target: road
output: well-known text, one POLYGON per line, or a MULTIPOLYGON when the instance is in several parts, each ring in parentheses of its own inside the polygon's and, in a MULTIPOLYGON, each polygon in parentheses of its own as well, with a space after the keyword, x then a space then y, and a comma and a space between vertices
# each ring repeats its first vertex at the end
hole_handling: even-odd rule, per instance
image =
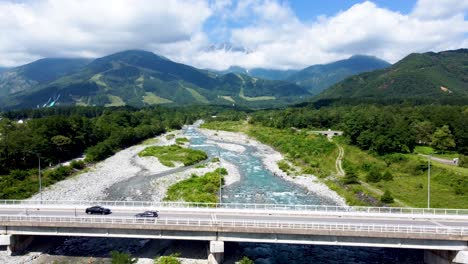
MULTIPOLYGON (((430 219, 431 215, 423 218, 413 217, 386 217, 367 216, 363 215, 359 216, 354 216, 349 214, 337 215, 300 215, 290 214, 284 211, 275 213, 256 213, 230 212, 219 210, 216 213, 199 211, 195 209, 188 209, 185 211, 165 209, 159 211, 159 216, 158 220, 163 220, 167 219, 172 220, 177 219, 188 220, 209 220, 226 222, 233 221, 246 221, 269 222, 293 224, 320 224, 324 223, 331 224, 355 224, 378 225, 405 225, 435 227, 461 227, 468 228, 468 216, 456 220, 442 219, 430 219)), ((36 216, 59 217, 85 217, 108 218, 133 218, 136 213, 142 212, 142 210, 128 209, 114 209, 111 215, 87 215, 82 208, 59 209, 51 208, 30 209, 20 208, 0 208, 0 216, 36 216)))

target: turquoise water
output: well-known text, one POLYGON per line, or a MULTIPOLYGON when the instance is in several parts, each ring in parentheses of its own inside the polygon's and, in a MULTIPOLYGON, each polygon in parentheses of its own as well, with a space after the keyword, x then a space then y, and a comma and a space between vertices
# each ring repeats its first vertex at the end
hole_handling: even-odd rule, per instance
POLYGON ((261 159, 254 154, 258 151, 255 147, 244 144, 238 144, 246 148, 246 151, 239 153, 223 149, 214 144, 207 144, 207 138, 191 126, 185 130, 185 134, 191 138, 190 143, 191 148, 203 150, 208 153, 210 159, 219 156, 223 159, 235 165, 239 170, 241 177, 240 181, 229 186, 224 187, 222 191, 222 202, 243 203, 274 204, 318 204, 335 205, 333 201, 319 196, 301 187, 274 175, 268 170, 264 166, 261 159))
MULTIPOLYGON (((257 149, 249 145, 239 144, 246 148, 246 152, 238 153, 223 149, 213 144, 208 144, 205 136, 196 130, 195 126, 190 126, 183 132, 191 138, 190 143, 191 148, 203 150, 208 153, 210 159, 219 156, 238 167, 241 177, 240 181, 222 189, 222 202, 229 203, 309 204, 333 205, 334 202, 310 192, 303 188, 274 175, 264 167, 260 158, 255 155, 257 149)), ((402 263, 413 264, 423 263, 423 251, 419 250, 351 247, 300 245, 276 244, 246 243, 226 243, 226 256, 234 256, 238 258, 242 256, 247 256, 257 264, 279 264, 283 263, 294 264, 328 264, 333 263, 346 264, 387 263, 398 264, 402 263)))

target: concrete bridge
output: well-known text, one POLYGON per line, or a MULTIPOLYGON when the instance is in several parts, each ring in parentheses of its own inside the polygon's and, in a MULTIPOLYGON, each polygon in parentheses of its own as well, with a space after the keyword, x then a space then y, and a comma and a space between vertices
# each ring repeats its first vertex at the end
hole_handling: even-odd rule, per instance
POLYGON ((468 210, 370 207, 350 207, 303 205, 223 204, 163 203, 139 202, 85 201, 6 201, 0 201, 0 245, 12 252, 22 250, 38 235, 60 236, 112 237, 135 238, 199 240, 209 241, 209 263, 222 263, 225 242, 253 242, 378 247, 425 249, 425 263, 468 263, 468 210), (113 213, 109 215, 90 216, 84 213, 86 207, 98 204, 111 208, 113 213), (145 210, 159 210, 160 218, 137 218, 133 215, 145 210))

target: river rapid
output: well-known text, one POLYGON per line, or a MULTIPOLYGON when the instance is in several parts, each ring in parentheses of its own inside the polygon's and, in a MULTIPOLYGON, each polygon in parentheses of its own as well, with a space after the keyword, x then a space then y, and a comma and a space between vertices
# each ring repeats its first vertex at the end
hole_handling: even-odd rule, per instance
MULTIPOLYGON (((323 185, 315 191, 296 184, 281 177, 265 163, 265 155, 280 155, 264 151, 264 146, 239 134, 240 140, 226 140, 201 131, 198 123, 185 127, 176 134, 190 139, 189 147, 207 152, 210 160, 219 156, 222 162, 218 166, 230 166, 238 175, 227 185, 222 188, 222 202, 227 203, 307 204, 335 205, 342 204, 342 198, 329 194, 329 190, 323 190, 323 185)), ((127 251, 140 258, 139 264, 153 263, 155 256, 178 252, 182 253, 183 263, 206 263, 206 242, 132 239, 80 238, 50 239, 44 238, 37 241, 35 246, 39 247, 45 243, 55 243, 53 247, 47 250, 47 254, 34 255, 21 258, 5 258, 6 263, 90 263, 89 258, 105 262, 109 251, 114 250, 127 251)), ((257 263, 286 263, 309 264, 348 263, 352 264, 371 263, 394 263, 423 264, 423 251, 417 250, 325 246, 246 243, 225 243, 225 263, 233 263, 246 255, 257 263)), ((101 194, 97 194, 91 197, 111 200, 161 200, 163 196, 159 182, 171 183, 188 177, 195 170, 198 175, 214 169, 212 164, 203 169, 190 168, 184 175, 183 168, 164 168, 164 172, 157 167, 148 166, 149 160, 143 161, 137 155, 145 146, 135 146, 117 153, 115 157, 126 154, 112 162, 113 157, 105 161, 102 169, 95 170, 99 176, 104 177, 103 171, 108 167, 126 162, 126 167, 131 167, 126 173, 123 167, 119 173, 127 175, 108 182, 101 194)), ((65 193, 70 195, 79 186, 73 186, 74 181, 61 183, 60 187, 45 192, 45 197, 55 199, 65 193)), ((165 146, 174 142, 159 142, 165 146)), ((109 176, 114 175, 110 170, 109 176)), ((159 138, 164 141, 164 136, 159 138)), ((92 199, 86 196, 82 198, 92 199)))

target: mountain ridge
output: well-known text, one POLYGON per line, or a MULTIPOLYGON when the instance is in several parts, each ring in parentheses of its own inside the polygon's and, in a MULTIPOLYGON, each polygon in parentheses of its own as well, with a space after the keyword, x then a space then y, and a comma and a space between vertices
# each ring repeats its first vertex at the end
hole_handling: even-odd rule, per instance
POLYGON ((415 53, 410 54, 390 67, 385 69, 376 71, 363 73, 349 77, 346 79, 323 91, 317 98, 322 99, 353 98, 408 98, 425 97, 429 98, 452 97, 460 96, 464 97, 468 97, 468 49, 459 49, 439 52, 415 53))

